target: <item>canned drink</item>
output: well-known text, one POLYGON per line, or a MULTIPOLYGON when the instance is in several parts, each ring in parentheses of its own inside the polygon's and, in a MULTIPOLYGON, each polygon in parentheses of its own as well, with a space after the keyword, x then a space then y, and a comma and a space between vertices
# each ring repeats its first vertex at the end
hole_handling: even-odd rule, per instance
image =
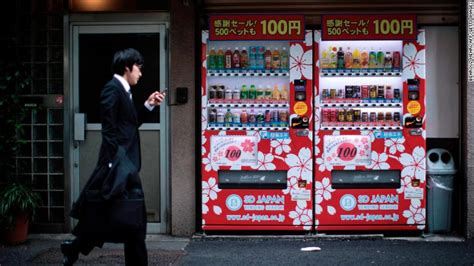
POLYGON ((398 99, 402 98, 401 97, 400 93, 400 89, 399 88, 395 88, 394 90, 393 88, 393 98, 398 99))
POLYGON ((385 121, 388 122, 392 122, 392 113, 391 112, 387 112, 386 114, 385 112, 385 121))
POLYGON ((362 85, 361 88, 361 97, 362 99, 366 99, 369 98, 369 86, 367 85, 362 85))
POLYGON ((373 85, 370 85, 369 90, 369 97, 373 99, 377 98, 377 86, 373 85))
POLYGON ((369 117, 367 116, 369 116, 367 112, 362 112, 362 116, 361 118, 362 122, 369 122, 369 117))
POLYGON ((345 122, 345 111, 344 109, 340 109, 337 111, 338 117, 338 122, 345 122))
POLYGON ((256 123, 257 119, 256 121, 256 113, 255 115, 254 111, 251 111, 248 115, 248 123, 252 123, 252 124, 256 123))
POLYGON ((322 112, 322 122, 330 122, 330 110, 328 109, 323 109, 322 112))
POLYGON ((348 109, 345 113, 346 113, 345 116, 346 122, 353 122, 354 118, 353 115, 353 111, 352 109, 348 109))
POLYGON ((377 120, 377 116, 376 112, 370 112, 369 118, 369 122, 376 122, 377 120))
POLYGON ((209 85, 209 99, 215 99, 216 97, 216 87, 215 85, 211 85, 210 87, 209 85))
POLYGON ((328 89, 324 89, 322 90, 322 94, 321 96, 324 101, 326 99, 329 98, 329 91, 328 89))
POLYGON ((226 100, 231 100, 233 95, 233 93, 231 89, 229 88, 228 87, 225 91, 224 95, 226 100))
POLYGON ((270 111, 271 110, 267 110, 265 111, 264 122, 266 123, 270 123, 272 120, 272 115, 270 111))
POLYGON ((354 120, 354 122, 360 122, 361 118, 361 110, 357 109, 356 108, 353 112, 354 120))
POLYGON ((352 98, 360 99, 361 95, 361 86, 356 86, 358 85, 354 86, 353 85, 353 89, 352 98))
POLYGON ((238 90, 237 88, 233 90, 232 95, 232 99, 237 100, 241 99, 240 98, 240 90, 238 90))
POLYGON ((340 99, 344 99, 345 93, 344 94, 344 89, 338 89, 337 92, 337 98, 340 99))
POLYGON ((393 70, 398 71, 400 71, 401 67, 401 59, 400 52, 398 51, 394 51, 392 57, 392 66, 393 70))
POLYGON ((270 113, 272 113, 272 122, 279 122, 279 114, 278 110, 274 110, 270 113))
POLYGON ((392 87, 389 85, 388 84, 385 88, 385 98, 387 99, 391 99, 393 98, 393 94, 392 87))
POLYGON ((347 85, 345 87, 345 98, 348 99, 353 98, 353 86, 347 85))
POLYGON ((330 109, 330 122, 337 122, 337 110, 335 109, 330 109))
POLYGON ((383 85, 379 85, 378 87, 377 85, 377 98, 382 99, 385 97, 385 87, 383 85))
POLYGON ((217 114, 215 109, 213 109, 209 114, 209 121, 207 122, 212 123, 216 123, 217 121, 217 114))
POLYGON ((383 112, 378 112, 377 118, 377 122, 384 122, 384 117, 385 117, 383 112))
POLYGON ((393 121, 395 122, 399 122, 400 120, 400 113, 398 112, 394 112, 393 117, 393 121))
POLYGON ((336 93, 337 95, 336 89, 330 89, 330 99, 336 99, 336 93))
POLYGON ((288 122, 288 112, 284 110, 280 110, 282 111, 279 111, 279 120, 282 122, 288 122))

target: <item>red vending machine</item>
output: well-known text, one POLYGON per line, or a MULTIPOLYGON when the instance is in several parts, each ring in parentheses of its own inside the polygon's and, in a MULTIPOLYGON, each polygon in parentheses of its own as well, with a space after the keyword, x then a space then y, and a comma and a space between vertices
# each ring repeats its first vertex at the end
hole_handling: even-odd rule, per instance
POLYGON ((311 230, 313 223, 313 202, 312 198, 313 174, 313 83, 313 32, 304 30, 304 16, 261 15, 231 16, 210 16, 210 30, 202 32, 202 193, 202 229, 206 231, 213 230, 311 230))
POLYGON ((315 70, 317 93, 315 100, 315 227, 317 231, 332 230, 424 230, 426 218, 425 213, 426 198, 425 157, 426 152, 425 119, 425 32, 416 30, 416 17, 391 15, 323 16, 323 31, 315 33, 315 61, 320 61, 315 70))

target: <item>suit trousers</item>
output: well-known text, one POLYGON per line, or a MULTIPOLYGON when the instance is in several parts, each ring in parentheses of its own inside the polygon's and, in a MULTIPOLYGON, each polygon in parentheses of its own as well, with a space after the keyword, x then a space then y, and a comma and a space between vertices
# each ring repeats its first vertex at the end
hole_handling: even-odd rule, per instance
MULTIPOLYGON (((124 249, 125 261, 126 265, 130 266, 135 265, 143 266, 148 265, 148 260, 146 244, 144 239, 140 237, 128 237, 124 242, 124 249)), ((88 255, 94 247, 99 245, 96 240, 83 237, 79 236, 74 239, 73 244, 77 251, 85 255, 88 255)))

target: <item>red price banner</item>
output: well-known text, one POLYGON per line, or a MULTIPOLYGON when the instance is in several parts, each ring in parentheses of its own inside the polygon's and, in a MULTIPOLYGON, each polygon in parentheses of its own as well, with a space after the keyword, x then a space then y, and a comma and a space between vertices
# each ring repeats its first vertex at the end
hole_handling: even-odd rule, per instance
POLYGON ((322 17, 322 40, 416 40, 417 34, 416 15, 326 15, 322 17))
POLYGON ((210 16, 209 26, 210 24, 209 40, 213 41, 230 40, 304 40, 305 35, 304 28, 304 15, 214 15, 216 16, 210 16))

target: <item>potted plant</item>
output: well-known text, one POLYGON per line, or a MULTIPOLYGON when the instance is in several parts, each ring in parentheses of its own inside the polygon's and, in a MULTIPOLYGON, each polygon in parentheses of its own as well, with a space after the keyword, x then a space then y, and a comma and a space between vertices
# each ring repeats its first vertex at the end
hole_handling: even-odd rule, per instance
POLYGON ((0 192, 0 210, 1 224, 3 229, 2 236, 5 243, 10 244, 16 244, 24 242, 27 238, 29 219, 35 214, 35 210, 39 205, 41 201, 39 195, 26 185, 19 182, 11 182, 4 187, 0 192))
POLYGON ((29 219, 40 203, 40 198, 38 193, 34 192, 18 177, 17 172, 18 166, 15 159, 18 154, 20 147, 25 141, 21 140, 22 128, 22 123, 27 114, 27 110, 21 103, 20 96, 30 85, 30 77, 26 68, 20 64, 16 64, 1 62, 0 65, 0 177, 0 225, 2 229, 1 233, 5 242, 13 244, 19 243, 25 241, 27 232, 29 219))

